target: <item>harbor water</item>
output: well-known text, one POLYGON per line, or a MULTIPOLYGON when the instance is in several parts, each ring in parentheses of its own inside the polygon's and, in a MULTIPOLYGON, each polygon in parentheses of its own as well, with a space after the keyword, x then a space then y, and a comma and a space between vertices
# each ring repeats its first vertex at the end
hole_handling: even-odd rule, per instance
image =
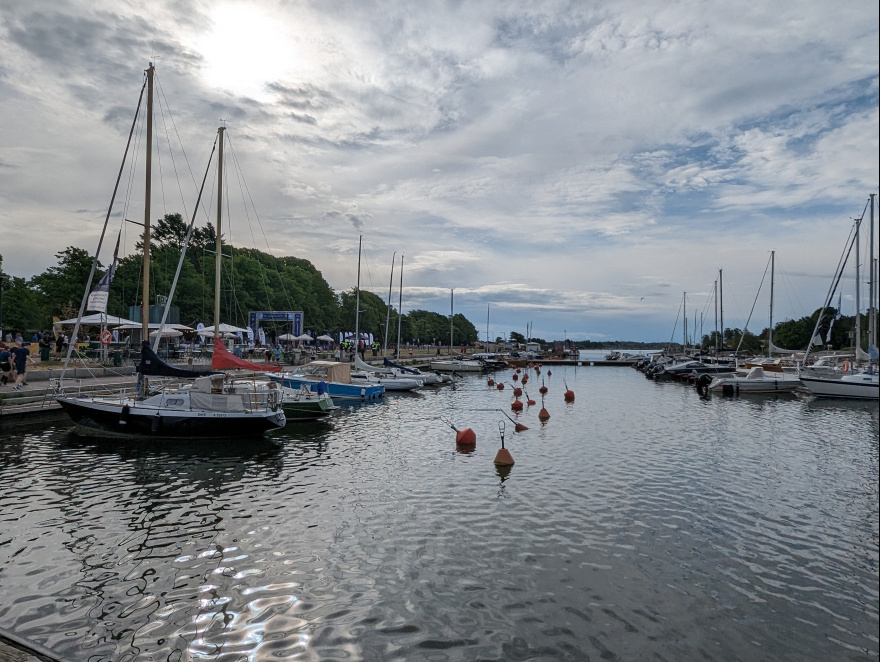
POLYGON ((339 410, 328 423, 293 425, 260 441, 126 442, 78 438, 65 424, 0 437, 0 627, 45 646, 69 661, 300 660, 876 660, 878 656, 878 404, 819 400, 802 395, 700 398, 691 386, 651 382, 633 368, 571 366, 531 375, 526 391, 536 402, 517 418, 530 429, 515 433, 511 422, 512 370, 493 374, 506 388, 489 387, 486 376, 469 376, 455 388, 443 387, 339 410), (502 443, 500 424, 515 465, 506 473, 492 463, 502 443), (456 448, 453 428, 472 428, 478 439, 473 449, 456 448), (543 379, 549 421, 539 422, 543 379), (574 403, 563 402, 566 386, 576 394, 574 403))

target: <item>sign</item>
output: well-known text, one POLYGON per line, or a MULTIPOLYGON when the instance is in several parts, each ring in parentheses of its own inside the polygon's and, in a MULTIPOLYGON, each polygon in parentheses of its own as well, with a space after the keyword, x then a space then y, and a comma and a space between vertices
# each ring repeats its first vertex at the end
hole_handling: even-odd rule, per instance
POLYGON ((261 326, 260 321, 271 322, 284 322, 292 324, 292 335, 301 335, 303 332, 304 316, 302 311, 250 311, 248 314, 248 326, 256 331, 261 326))
POLYGON ((113 339, 113 335, 110 331, 105 329, 100 333, 100 339, 101 343, 105 345, 109 345, 113 339))

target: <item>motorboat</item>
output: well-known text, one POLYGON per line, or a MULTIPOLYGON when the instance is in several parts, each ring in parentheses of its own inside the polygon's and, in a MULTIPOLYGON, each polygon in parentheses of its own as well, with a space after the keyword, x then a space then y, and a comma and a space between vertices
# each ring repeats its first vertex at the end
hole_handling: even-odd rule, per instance
POLYGON ((838 377, 823 377, 808 375, 803 372, 800 376, 800 380, 810 393, 821 398, 844 398, 849 399, 872 400, 876 401, 880 400, 880 375, 873 369, 872 371, 854 372, 842 374, 838 377))
POLYGON ((768 373, 760 366, 751 367, 745 375, 716 375, 702 374, 697 381, 697 389, 702 392, 719 393, 725 395, 737 395, 741 393, 774 393, 797 390, 803 386, 799 378, 783 373, 768 373))
POLYGON ((460 359, 456 359, 436 360, 429 363, 431 369, 440 372, 450 372, 465 373, 484 372, 485 366, 480 360, 458 358, 460 359))
POLYGON ((335 405, 330 395, 319 388, 313 391, 305 385, 297 389, 281 386, 282 399, 281 404, 288 422, 307 421, 319 420, 328 416, 340 407, 335 405))
POLYGON ((314 392, 322 391, 328 393, 333 400, 362 401, 372 401, 382 398, 385 392, 384 384, 366 383, 357 383, 352 380, 350 367, 349 363, 317 360, 298 367, 291 371, 269 375, 270 379, 280 383, 286 388, 299 389, 304 386, 314 392))

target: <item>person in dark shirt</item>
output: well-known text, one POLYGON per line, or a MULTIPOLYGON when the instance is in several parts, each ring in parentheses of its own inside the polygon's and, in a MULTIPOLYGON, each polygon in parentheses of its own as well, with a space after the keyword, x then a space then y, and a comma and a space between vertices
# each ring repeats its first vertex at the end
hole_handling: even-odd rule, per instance
POLYGON ((27 361, 30 355, 30 349, 26 346, 22 346, 13 348, 13 361, 17 374, 15 385, 12 390, 18 391, 22 389, 23 386, 27 385, 26 376, 27 361))
POLYGON ((3 386, 7 385, 8 381, 13 378, 12 367, 11 360, 12 362, 12 357, 11 353, 5 344, 0 343, 0 373, 2 373, 2 377, 0 377, 0 382, 3 386))

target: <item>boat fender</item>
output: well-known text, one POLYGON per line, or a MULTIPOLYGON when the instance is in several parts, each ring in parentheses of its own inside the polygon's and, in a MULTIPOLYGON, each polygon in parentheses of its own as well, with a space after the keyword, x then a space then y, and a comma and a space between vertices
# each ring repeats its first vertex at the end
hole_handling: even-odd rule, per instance
POLYGON ((157 412, 152 421, 151 426, 151 432, 155 433, 160 431, 162 424, 162 419, 161 415, 157 412))
POLYGON ((361 398, 363 398, 366 396, 366 392, 365 388, 362 388, 361 391, 361 398))
POLYGON ((127 420, 129 413, 130 409, 129 405, 123 405, 120 415, 119 424, 121 426, 127 425, 127 420))
POLYGON ((696 384, 696 389, 698 393, 702 396, 708 395, 708 387, 712 380, 711 375, 707 374, 703 374, 697 379, 696 384))
POLYGON ((722 387, 722 394, 725 396, 730 396, 734 395, 734 389, 733 385, 729 384, 723 384, 722 387))

